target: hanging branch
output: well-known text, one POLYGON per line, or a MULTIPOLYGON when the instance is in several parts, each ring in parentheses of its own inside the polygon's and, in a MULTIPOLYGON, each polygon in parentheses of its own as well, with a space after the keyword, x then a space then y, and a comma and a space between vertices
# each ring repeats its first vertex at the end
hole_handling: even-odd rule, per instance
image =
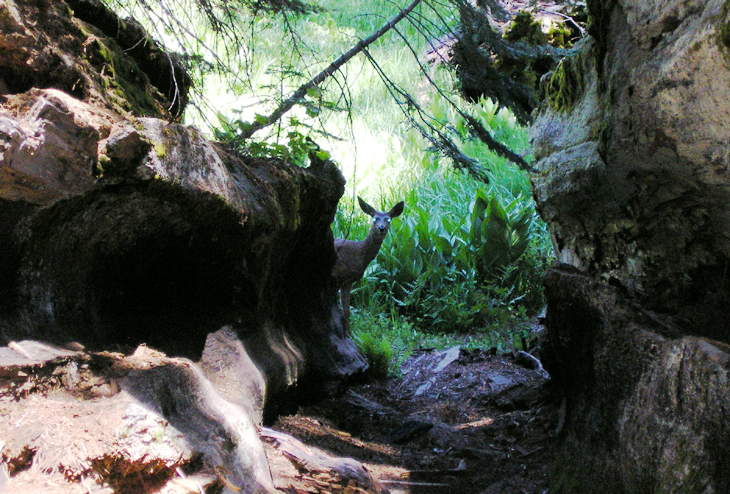
POLYGON ((429 122, 435 119, 426 114, 409 93, 403 90, 388 77, 366 49, 363 52, 385 85, 387 90, 399 105, 405 117, 415 129, 419 131, 425 139, 432 143, 434 148, 453 161, 454 165, 459 169, 465 170, 478 180, 489 183, 489 178, 484 169, 473 159, 463 154, 448 136, 429 122), (420 123, 416 119, 412 113, 419 115, 420 123))
MULTIPOLYGON (((436 149, 453 160, 456 167, 467 170, 482 180, 485 170, 461 152, 456 145, 410 95, 392 83, 367 52, 368 48, 390 30, 396 31, 406 42, 422 73, 448 103, 464 118, 472 135, 484 142, 491 150, 515 163, 524 170, 533 171, 523 158, 503 144, 495 140, 489 131, 438 88, 405 36, 396 27, 405 18, 435 47, 431 40, 446 35, 463 38, 452 31, 435 7, 427 1, 425 5, 434 11, 441 25, 423 17, 415 10, 423 0, 411 0, 410 4, 382 26, 379 30, 362 40, 285 99, 281 93, 282 103, 268 116, 257 116, 254 122, 243 127, 238 137, 242 141, 249 139, 259 130, 272 126, 296 105, 304 103, 307 92, 330 78, 340 85, 341 94, 347 99, 342 90, 346 83, 340 83, 338 75, 341 68, 358 54, 363 53, 368 57, 411 124, 423 134, 436 149)), ((298 6, 303 6, 305 0, 158 0, 135 0, 160 38, 163 30, 172 33, 184 55, 190 55, 191 44, 212 57, 211 67, 229 75, 239 82, 245 83, 240 72, 234 70, 227 59, 241 52, 248 53, 237 29, 237 9, 244 6, 255 12, 261 10, 281 13, 296 50, 303 43, 289 22, 288 11, 303 12, 298 6), (214 45, 210 46, 192 30, 194 11, 202 12, 207 24, 215 34, 214 45), (183 1, 190 1, 197 9, 182 9, 179 19, 171 7, 183 1), (225 55, 219 57, 216 48, 225 47, 225 55)), ((178 103, 188 88, 180 88, 173 74, 171 93, 171 104, 178 103)), ((488 35, 496 53, 500 53, 507 48, 490 29, 488 35)), ((446 0, 461 8, 462 14, 466 13, 464 0, 446 0)), ((127 4, 122 0, 104 0, 120 7, 127 4)), ((519 118, 520 106, 508 104, 519 118)), ((496 98, 503 105, 510 102, 508 97, 496 98)), ((501 87, 501 79, 495 86, 501 87)), ((181 110, 185 101, 178 105, 181 110)), ((491 4, 496 0, 485 0, 491 4)))
MULTIPOLYGON (((520 168, 531 173, 535 173, 537 171, 527 163, 524 158, 493 138, 490 132, 475 118, 467 113, 439 88, 419 59, 405 36, 396 28, 396 33, 402 38, 406 46, 411 52, 422 74, 451 107, 466 121, 472 134, 484 143, 490 150, 503 157, 510 160, 520 168)), ((421 33, 420 25, 416 25, 413 20, 409 19, 414 27, 421 33)), ((423 113, 419 106, 419 114, 423 113)), ((413 105, 418 106, 414 101, 413 105)), ((449 153, 445 153, 453 158, 449 153)))
POLYGON ((336 60, 312 79, 303 85, 286 100, 281 103, 269 116, 258 119, 247 129, 241 134, 241 139, 248 139, 256 132, 271 125, 277 121, 295 105, 301 101, 306 95, 308 90, 317 86, 340 69, 346 63, 369 46, 376 41, 386 33, 418 6, 421 0, 415 0, 372 35, 365 39, 359 42, 351 49, 336 60))

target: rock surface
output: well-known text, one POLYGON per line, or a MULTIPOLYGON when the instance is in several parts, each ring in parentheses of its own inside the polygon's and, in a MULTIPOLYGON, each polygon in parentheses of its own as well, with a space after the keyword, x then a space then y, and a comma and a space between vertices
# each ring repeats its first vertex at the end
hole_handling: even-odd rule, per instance
POLYGON ((727 492, 730 488, 727 427, 730 423, 730 394, 727 382, 730 302, 730 280, 726 274, 730 252, 730 156, 726 150, 730 135, 730 43, 727 35, 730 10, 726 2, 632 1, 588 1, 593 21, 580 48, 543 81, 547 99, 531 130, 539 173, 533 177, 534 193, 543 218, 550 224, 559 261, 565 264, 549 273, 546 366, 565 396, 567 411, 563 452, 553 481, 555 492, 575 492, 577 488, 615 492, 727 492))
POLYGON ((669 318, 655 314, 629 301, 617 289, 563 267, 548 274, 549 307, 547 321, 546 364, 555 383, 563 392, 567 413, 561 455, 552 483, 556 492, 576 492, 579 486, 587 492, 726 492, 730 487, 728 446, 730 419, 730 345, 696 336, 681 336, 669 318))
MULTIPOLYGON (((78 355, 56 354, 64 362, 53 387, 28 387, 26 397, 8 380, 0 406, 15 419, 3 423, 0 437, 7 438, 22 415, 12 400, 38 400, 31 408, 39 413, 50 406, 74 414, 56 402, 80 391, 76 383, 64 383, 59 395, 43 397, 63 380, 74 380, 81 365, 93 366, 104 352, 115 352, 116 370, 141 343, 161 353, 153 365, 133 364, 112 375, 90 368, 103 393, 72 398, 100 400, 98 404, 85 403, 91 423, 107 417, 114 424, 89 441, 107 442, 105 447, 84 453, 84 462, 72 465, 53 461, 49 471, 68 472, 65 481, 83 482, 93 470, 98 486, 112 486, 119 492, 146 492, 153 487, 114 487, 118 479, 134 478, 137 472, 160 472, 159 484, 182 478, 175 469, 203 471, 230 492, 242 487, 247 492, 269 492, 274 488, 257 430, 263 421, 301 400, 332 392, 367 366, 345 333, 331 272, 335 257, 330 227, 345 179, 330 161, 305 169, 275 160, 256 160, 235 156, 206 140, 197 130, 174 122, 167 97, 181 101, 181 94, 169 95, 163 82, 172 74, 154 72, 158 48, 145 42, 146 51, 122 49, 138 31, 91 0, 14 2, 0 1, 1 30, 0 69, 0 200, 0 337, 17 350, 0 351, 1 372, 21 372, 35 379, 54 367, 32 359, 14 368, 13 352, 28 360, 28 339, 84 351, 78 355), (120 27, 114 38, 105 34, 116 21, 120 27), (142 440, 126 441, 120 427, 142 440)), ((30 467, 45 471, 43 446, 27 437, 0 446, 5 464, 19 463, 15 475, 30 467), (22 452, 34 450, 30 465, 22 452)), ((41 487, 24 485, 27 493, 41 487)))
POLYGON ((0 61, 0 94, 22 94, 34 88, 56 88, 80 99, 125 115, 165 117, 179 116, 184 108, 190 81, 175 58, 164 53, 134 20, 121 20, 98 0, 71 0, 67 3, 48 0, 3 0, 0 4, 0 48, 3 54, 0 61))

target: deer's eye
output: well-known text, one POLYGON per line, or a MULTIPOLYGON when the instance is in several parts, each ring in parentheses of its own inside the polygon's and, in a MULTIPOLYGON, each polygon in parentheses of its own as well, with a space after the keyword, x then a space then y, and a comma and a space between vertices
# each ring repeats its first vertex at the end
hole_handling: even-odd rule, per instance
POLYGON ((374 217, 373 219, 373 223, 377 222, 378 220, 378 218, 374 217))
POLYGON ((389 218, 386 218, 386 222, 389 223, 391 222, 391 218, 387 217, 389 218))

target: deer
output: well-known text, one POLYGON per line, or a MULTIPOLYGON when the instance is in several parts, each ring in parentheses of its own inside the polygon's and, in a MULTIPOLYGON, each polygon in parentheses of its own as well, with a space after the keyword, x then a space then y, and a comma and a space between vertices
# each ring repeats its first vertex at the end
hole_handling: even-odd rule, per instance
POLYGON ((340 293, 340 297, 345 319, 345 331, 349 333, 350 295, 353 284, 362 278, 367 267, 376 258, 388 231, 392 219, 401 215, 404 209, 404 201, 397 203, 388 213, 377 211, 358 196, 359 205, 363 212, 372 217, 372 223, 368 234, 365 239, 358 241, 343 239, 334 239, 334 246, 337 257, 332 273, 340 293))

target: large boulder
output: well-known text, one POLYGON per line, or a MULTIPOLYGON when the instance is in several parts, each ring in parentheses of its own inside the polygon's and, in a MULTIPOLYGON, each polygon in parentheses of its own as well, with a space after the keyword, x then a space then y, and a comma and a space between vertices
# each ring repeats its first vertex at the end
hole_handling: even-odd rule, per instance
POLYGON ((730 490, 727 431, 730 419, 727 378, 730 304, 730 278, 726 275, 730 252, 730 155, 726 147, 730 139, 730 43, 728 32, 730 10, 725 2, 635 1, 588 1, 592 19, 588 35, 578 50, 542 81, 547 101, 530 129, 539 171, 533 178, 536 200, 543 218, 550 224, 559 261, 572 268, 556 268, 548 277, 548 319, 547 364, 568 403, 565 431, 565 470, 559 478, 565 492, 577 484, 614 492, 725 492, 730 490))

